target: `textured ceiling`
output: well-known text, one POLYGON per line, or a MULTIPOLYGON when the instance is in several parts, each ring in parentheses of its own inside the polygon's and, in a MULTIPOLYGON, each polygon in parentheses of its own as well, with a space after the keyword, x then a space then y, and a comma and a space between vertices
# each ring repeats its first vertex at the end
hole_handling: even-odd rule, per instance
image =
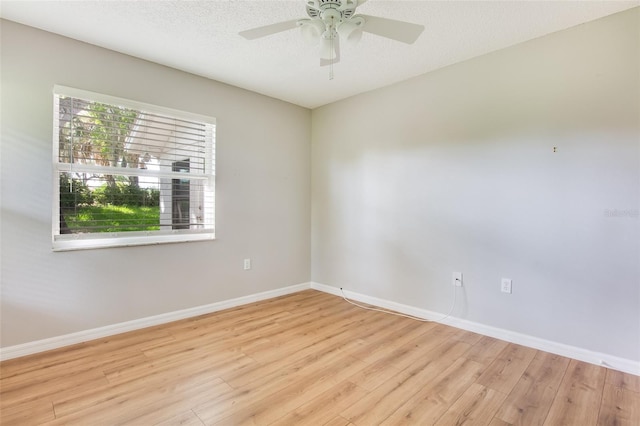
POLYGON ((313 108, 360 93, 381 87, 458 62, 637 6, 640 1, 395 1, 370 0, 359 6, 356 12, 423 24, 426 28, 415 44, 407 45, 366 33, 357 46, 342 46, 341 62, 334 66, 335 79, 329 80, 329 68, 319 66, 318 48, 303 41, 297 29, 249 42, 238 35, 239 31, 276 22, 306 17, 304 0, 286 1, 244 1, 240 0, 196 1, 103 1, 1 1, 0 15, 4 18, 247 89, 309 108, 313 108))

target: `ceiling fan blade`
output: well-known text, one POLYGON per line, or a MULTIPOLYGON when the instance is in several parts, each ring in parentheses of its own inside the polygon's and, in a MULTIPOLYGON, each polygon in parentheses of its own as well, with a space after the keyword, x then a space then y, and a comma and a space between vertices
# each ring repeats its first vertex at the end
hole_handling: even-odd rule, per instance
POLYGON ((296 28, 298 23, 299 19, 294 19, 296 20, 291 20, 277 23, 242 31, 238 34, 248 40, 252 40, 296 28))
POLYGON ((320 66, 328 66, 332 64, 338 63, 340 60, 340 39, 336 36, 333 41, 332 50, 330 45, 331 41, 329 40, 322 39, 321 44, 321 51, 320 66))
POLYGON ((391 39, 409 44, 413 44, 423 31, 425 27, 422 25, 368 15, 355 15, 365 18, 365 23, 362 28, 363 32, 367 32, 391 39))

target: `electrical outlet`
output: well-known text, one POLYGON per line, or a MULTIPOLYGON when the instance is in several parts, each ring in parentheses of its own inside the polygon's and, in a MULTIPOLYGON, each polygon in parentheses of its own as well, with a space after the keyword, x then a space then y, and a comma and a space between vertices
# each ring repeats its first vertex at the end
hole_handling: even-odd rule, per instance
POLYGON ((501 283, 501 291, 504 293, 512 294, 512 279, 502 278, 501 283))
POLYGON ((251 259, 247 258, 248 259, 244 259, 244 270, 250 270, 251 268, 251 259))
POLYGON ((452 277, 452 285, 459 287, 462 287, 463 284, 462 279, 462 273, 460 272, 453 272, 452 277))

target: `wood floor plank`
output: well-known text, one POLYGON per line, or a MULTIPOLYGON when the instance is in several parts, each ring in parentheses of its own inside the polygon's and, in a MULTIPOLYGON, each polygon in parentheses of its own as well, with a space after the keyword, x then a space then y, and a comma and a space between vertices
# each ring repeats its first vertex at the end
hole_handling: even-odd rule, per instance
MULTIPOLYGON (((319 312, 330 310, 333 306, 328 307, 315 295, 304 291, 294 294, 241 306, 214 313, 217 321, 211 322, 211 315, 204 315, 179 321, 166 326, 167 331, 181 340, 180 348, 187 346, 187 341, 193 339, 201 345, 206 338, 213 341, 218 340, 219 336, 233 337, 233 325, 258 324, 267 316, 273 322, 280 323, 274 320, 273 314, 288 315, 282 322, 286 324, 292 323, 296 317, 314 317, 321 314, 319 312), (302 293, 306 293, 303 297, 302 293)), ((150 352, 146 353, 151 356, 155 353, 150 352)))
POLYGON ((510 423, 504 421, 496 417, 495 416, 489 424, 489 426, 515 426, 510 423))
POLYGON ((569 424, 584 425, 591 425, 596 424, 600 407, 606 372, 604 368, 579 361, 571 360, 561 383, 560 387, 545 421, 543 425, 552 426, 569 424))
POLYGON ((620 426, 636 426, 640 425, 640 393, 635 392, 621 387, 617 387, 610 383, 605 383, 603 393, 602 402, 598 418, 598 425, 607 426, 611 425, 620 426))
POLYGON ((453 340, 449 342, 444 342, 431 353, 425 353, 406 369, 397 376, 381 385, 355 404, 342 412, 341 416, 358 425, 367 425, 380 424, 397 410, 403 403, 411 398, 422 389, 425 383, 429 383, 443 371, 455 363, 463 353, 469 349, 470 345, 453 340))
MULTIPOLYGON (((173 416, 177 412, 181 412, 187 410, 195 404, 201 403, 209 399, 210 395, 228 392, 232 389, 227 384, 215 381, 203 382, 186 384, 185 387, 176 387, 160 389, 138 400, 135 405, 120 416, 116 418, 116 423, 127 425, 147 425, 165 421, 169 416, 173 416)), ((196 416, 199 421, 204 424, 200 419, 196 416)))
MULTIPOLYGON (((57 417, 66 416, 90 408, 103 405, 108 405, 119 399, 128 400, 134 395, 139 396, 160 389, 167 389, 178 388, 201 383, 212 383, 217 385, 223 382, 214 371, 208 370, 205 364, 198 368, 158 373, 140 380, 135 380, 131 382, 124 382, 117 385, 102 386, 80 393, 59 393, 53 396, 54 409, 57 417)), ((222 386, 230 389, 226 383, 222 386)))
MULTIPOLYGON (((465 330, 458 330, 459 332, 453 337, 457 340, 467 343, 471 345, 476 345, 485 336, 465 330)), ((465 358, 470 359, 466 355, 465 358)))
POLYGON ((401 370, 389 365, 388 361, 384 359, 368 365, 360 371, 354 373, 349 379, 353 383, 364 389, 371 391, 400 374, 401 370))
POLYGON ((401 318, 400 322, 382 330, 376 334, 375 338, 363 343, 358 349, 351 353, 351 355, 368 363, 372 363, 387 355, 398 347, 412 342, 432 329, 437 324, 433 323, 425 323, 405 318, 401 318))
POLYGON ((37 401, 53 395, 61 395, 69 392, 78 393, 82 393, 99 387, 108 385, 108 381, 104 376, 101 371, 93 370, 85 371, 84 369, 77 372, 72 370, 65 376, 61 376, 39 381, 28 380, 18 385, 0 388, 1 393, 0 400, 0 409, 3 410, 7 407, 18 404, 23 404, 30 401, 37 401))
MULTIPOLYGON (((312 379, 322 382, 328 378, 341 381, 353 372, 364 368, 365 364, 361 361, 347 355, 340 350, 339 345, 333 345, 326 348, 320 348, 306 357, 290 365, 283 365, 267 376, 255 375, 248 386, 241 387, 236 391, 221 395, 204 404, 195 407, 194 412, 208 424, 217 422, 224 418, 234 415, 252 404, 261 404, 265 399, 276 396, 276 406, 283 393, 304 385, 312 379), (334 372, 334 377, 326 377, 330 370, 334 372)), ((312 396, 313 392, 308 392, 308 396, 312 396)), ((265 409, 260 405, 259 410, 265 409)))
POLYGON ((229 386, 219 379, 215 378, 208 380, 201 377, 196 382, 184 380, 152 388, 140 388, 126 392, 92 405, 83 405, 75 410, 59 413, 55 402, 56 420, 48 424, 52 426, 65 425, 108 424, 122 424, 143 425, 157 423, 177 413, 185 411, 194 403, 202 402, 208 398, 208 394, 212 393, 216 394, 230 391, 229 386))
MULTIPOLYGON (((252 365, 227 374, 222 374, 223 379, 233 387, 238 388, 262 378, 267 377, 274 373, 281 373, 286 371, 291 368, 301 368, 301 366, 313 361, 323 353, 333 351, 344 351, 347 344, 353 340, 353 330, 345 328, 327 334, 320 341, 317 337, 299 338, 294 342, 287 345, 285 350, 282 346, 278 346, 280 356, 267 359, 261 358, 262 361, 257 365, 252 365), (288 354, 285 360, 282 355, 283 351, 288 354)), ((359 339, 374 331, 378 321, 382 321, 381 319, 370 324, 372 330, 367 332, 363 327, 359 339)))
POLYGON ((154 424, 154 426, 206 426, 197 416, 193 411, 189 410, 176 415, 175 415, 167 419, 154 424))
POLYGON ((305 403, 269 425, 272 426, 308 425, 310 426, 326 424, 336 417, 338 413, 359 400, 367 394, 368 392, 348 380, 345 380, 336 386, 331 388, 325 392, 305 403))
POLYGON ((340 416, 337 416, 331 420, 323 425, 324 426, 355 426, 355 425, 347 420, 340 416))
POLYGON ((445 413, 435 424, 435 426, 484 425, 488 425, 507 395, 501 393, 485 387, 474 382, 462 395, 445 413))
POLYGON ((514 388, 496 414, 497 417, 510 424, 528 426, 538 426, 543 424, 555 397, 570 360, 564 357, 544 352, 538 351, 528 368, 524 372, 514 388))
MULTIPOLYGON (((289 323, 287 329, 283 329, 279 335, 275 336, 267 335, 270 343, 256 349, 249 350, 247 354, 258 361, 265 364, 282 358, 282 348, 286 347, 288 352, 297 356, 303 354, 299 351, 324 338, 338 338, 346 336, 345 332, 356 330, 363 330, 363 326, 374 327, 385 320, 378 318, 373 319, 363 311, 354 310, 350 305, 344 306, 331 317, 322 318, 306 317, 303 322, 289 323)), ((350 339, 354 339, 353 334, 350 339)))
POLYGON ((357 402, 341 412, 340 416, 357 425, 379 425, 398 408, 399 404, 403 401, 414 395, 417 391, 409 381, 412 376, 412 372, 404 371, 385 382, 373 391, 371 391, 357 402))
POLYGON ((509 394, 533 359, 537 351, 534 349, 514 344, 509 344, 497 357, 489 366, 480 378, 478 379, 478 383, 487 387, 498 391, 504 394, 509 394))
POLYGON ((606 375, 606 383, 612 384, 613 386, 621 388, 635 392, 640 394, 640 375, 637 376, 629 374, 624 373, 619 371, 608 369, 606 375))
POLYGON ((115 386, 121 383, 129 383, 134 380, 154 378, 168 372, 179 371, 183 374, 187 374, 192 370, 198 370, 202 364, 206 364, 211 368, 217 368, 220 373, 234 371, 247 365, 251 365, 255 362, 250 358, 243 354, 227 349, 228 350, 206 351, 195 351, 188 354, 171 355, 165 358, 148 361, 123 367, 106 375, 106 377, 111 385, 115 386))
MULTIPOLYGON (((349 356, 342 356, 340 361, 332 364, 312 374, 297 374, 298 380, 268 394, 263 398, 244 406, 230 415, 211 423, 222 426, 230 425, 253 424, 268 425, 299 407, 307 401, 317 397, 346 379, 353 370, 361 369, 364 365, 361 361, 349 356)), ((205 420, 208 424, 210 419, 205 420)))
POLYGON ((421 388, 412 396, 405 401, 397 410, 380 424, 384 425, 405 425, 426 424, 433 425, 465 391, 469 387, 479 378, 485 368, 481 364, 459 357, 446 369, 429 381, 424 381, 421 388))
POLYGON ((145 358, 140 349, 136 347, 113 351, 109 350, 104 352, 85 349, 76 345, 74 350, 68 350, 63 352, 70 357, 66 361, 57 354, 56 361, 46 362, 41 362, 34 360, 40 367, 29 370, 26 370, 19 374, 10 374, 4 376, 5 370, 2 371, 2 379, 0 379, 0 385, 6 392, 25 383, 31 381, 41 383, 55 381, 60 377, 65 377, 71 372, 78 374, 84 373, 90 375, 100 371, 104 372, 104 369, 116 368, 121 365, 143 361, 145 358))
POLYGON ((482 364, 487 366, 493 362, 498 356, 510 343, 487 336, 483 336, 476 342, 465 356, 468 359, 482 364))
POLYGON ((0 425, 8 426, 9 425, 34 425, 46 423, 55 419, 55 414, 53 408, 53 404, 50 398, 41 398, 39 399, 31 399, 26 403, 8 404, 0 408, 0 425))
POLYGON ((398 347, 387 353, 382 357, 377 360, 381 362, 385 361, 391 366, 397 369, 402 370, 410 366, 421 358, 427 353, 437 348, 444 343, 453 340, 453 336, 456 334, 456 330, 450 327, 437 324, 428 331, 430 332, 421 335, 412 341, 398 347))
POLYGON ((222 347, 232 344, 239 344, 256 338, 257 336, 250 334, 251 330, 247 330, 248 326, 261 329, 265 333, 272 331, 277 334, 281 328, 277 321, 286 319, 291 315, 285 312, 276 314, 267 318, 259 318, 255 323, 247 324, 243 327, 234 328, 232 327, 226 327, 222 324, 216 329, 209 327, 203 328, 199 326, 197 330, 181 331, 186 334, 179 335, 180 331, 172 332, 174 339, 166 344, 158 345, 143 352, 149 358, 153 358, 162 357, 194 350, 206 346, 211 348, 222 347))
POLYGON ((90 366, 101 365, 105 357, 119 357, 122 351, 140 350, 158 343, 174 340, 172 336, 163 329, 153 329, 137 330, 88 342, 73 345, 54 350, 5 361, 0 364, 0 370, 3 380, 18 374, 23 377, 27 377, 27 373, 32 372, 37 375, 55 373, 62 371, 68 371, 79 366, 86 369, 90 366))

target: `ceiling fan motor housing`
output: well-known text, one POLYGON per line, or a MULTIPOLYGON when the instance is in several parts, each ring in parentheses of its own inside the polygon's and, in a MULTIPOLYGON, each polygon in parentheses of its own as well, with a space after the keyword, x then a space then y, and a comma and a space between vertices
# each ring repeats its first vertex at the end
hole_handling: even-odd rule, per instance
POLYGON ((313 19, 325 19, 322 12, 326 12, 329 10, 333 10, 339 12, 340 16, 340 20, 350 19, 353 15, 358 4, 358 0, 307 0, 306 10, 309 17, 313 19))
MULTIPOLYGON (((325 25, 325 31, 322 32, 322 39, 330 40, 337 38, 339 32, 348 38, 354 39, 350 41, 356 41, 361 37, 357 36, 354 37, 350 35, 356 33, 363 23, 364 19, 357 19, 352 23, 350 22, 358 5, 358 0, 307 0, 306 5, 306 10, 308 15, 312 20, 308 23, 320 21, 325 25), (339 27, 343 27, 341 32, 339 27)), ((300 21, 299 25, 304 23, 300 21)), ((309 27, 308 24, 303 26, 309 27)))

